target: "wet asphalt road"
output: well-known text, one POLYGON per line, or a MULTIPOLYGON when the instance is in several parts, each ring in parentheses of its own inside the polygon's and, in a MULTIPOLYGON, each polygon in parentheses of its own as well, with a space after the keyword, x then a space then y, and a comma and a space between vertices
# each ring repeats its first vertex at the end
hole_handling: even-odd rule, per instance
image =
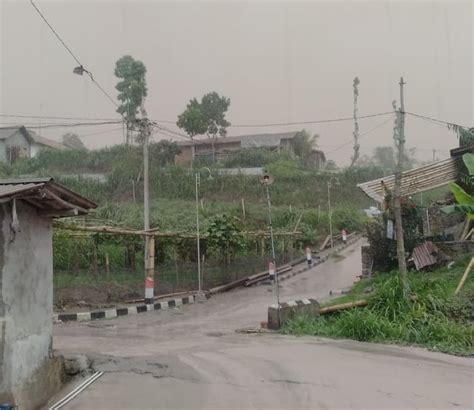
MULTIPOLYGON (((267 286, 257 286, 217 295, 204 302, 175 309, 104 321, 73 323, 54 325, 54 347, 60 354, 85 354, 93 359, 95 369, 106 372, 101 378, 67 405, 66 409, 345 409, 473 409, 474 361, 417 349, 306 337, 238 333, 235 329, 256 328, 266 319, 266 308, 275 301, 274 288, 267 286)), ((332 290, 350 286, 361 271, 359 242, 323 264, 282 283, 281 301, 312 297, 321 300, 332 290)), ((68 386, 63 395, 72 387, 68 386)))

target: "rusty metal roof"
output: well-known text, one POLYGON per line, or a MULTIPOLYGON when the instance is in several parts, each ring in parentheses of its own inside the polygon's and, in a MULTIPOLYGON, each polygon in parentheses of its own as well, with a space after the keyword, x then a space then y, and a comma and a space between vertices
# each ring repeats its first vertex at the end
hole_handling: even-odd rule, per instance
MULTIPOLYGON (((445 185, 457 179, 462 168, 462 158, 449 158, 444 160, 429 164, 403 172, 402 177, 401 196, 407 196, 426 191, 445 185)), ((372 199, 380 203, 383 201, 384 191, 383 185, 388 190, 394 190, 395 175, 391 175, 386 177, 363 183, 356 185, 360 188, 372 199)))
POLYGON ((427 241, 415 247, 413 251, 412 258, 415 264, 416 269, 419 270, 425 267, 433 265, 437 263, 437 259, 438 249, 431 241, 427 241))
POLYGON ((20 179, 0 180, 0 202, 4 203, 16 199, 21 200, 36 209, 40 215, 52 217, 71 216, 86 214, 89 210, 98 207, 95 203, 57 183, 51 178, 30 178, 28 179, 20 179))

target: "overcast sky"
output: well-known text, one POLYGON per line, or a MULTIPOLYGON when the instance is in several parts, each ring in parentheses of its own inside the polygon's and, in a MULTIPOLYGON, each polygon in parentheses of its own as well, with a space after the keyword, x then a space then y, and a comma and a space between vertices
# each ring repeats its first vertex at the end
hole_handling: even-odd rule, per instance
MULTIPOLYGON (((352 116, 352 82, 355 75, 360 78, 359 115, 391 111, 393 99, 399 100, 399 79, 402 74, 405 80, 405 107, 407 111, 473 127, 473 7, 471 1, 307 1, 303 2, 291 1, 137 1, 35 0, 36 4, 78 58, 110 95, 116 98, 114 70, 116 60, 127 53, 143 61, 147 68, 148 95, 146 106, 150 119, 175 121, 189 99, 214 90, 232 99, 228 118, 234 125, 297 122, 352 116)), ((94 85, 87 76, 80 77, 71 73, 77 64, 54 36, 27 0, 0 0, 1 35, 0 46, 0 114, 102 118, 116 118, 115 107, 94 85)), ((311 132, 320 134, 320 145, 330 159, 346 165, 352 153, 351 141, 353 122, 262 128, 229 128, 229 135, 296 130, 304 127, 311 132)), ((407 116, 406 133, 408 146, 416 147, 421 159, 431 159, 435 148, 435 157, 447 157, 449 149, 457 145, 456 136, 440 125, 407 116)), ((41 129, 41 135, 56 139, 69 130, 79 133, 88 147, 93 148, 124 142, 122 133, 117 124, 77 128, 41 129)), ((359 121, 361 133, 377 128, 361 138, 361 154, 370 154, 374 146, 392 144, 392 122, 387 115, 359 121)), ((0 124, 22 123, 39 125, 37 119, 0 117, 0 124)), ((42 124, 53 123, 51 119, 42 119, 42 124)))

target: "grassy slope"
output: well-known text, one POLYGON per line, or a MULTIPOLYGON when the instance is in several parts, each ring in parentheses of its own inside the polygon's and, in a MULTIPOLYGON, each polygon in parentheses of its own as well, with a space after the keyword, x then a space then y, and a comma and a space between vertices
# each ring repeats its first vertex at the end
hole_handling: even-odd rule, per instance
POLYGON ((473 322, 474 292, 474 280, 472 272, 459 296, 452 295, 467 264, 467 258, 458 262, 452 269, 443 268, 427 273, 413 272, 409 274, 410 300, 405 303, 402 298, 402 288, 395 272, 390 274, 377 274, 371 279, 362 280, 353 286, 349 294, 331 300, 325 305, 330 305, 362 299, 369 299, 369 306, 320 318, 299 317, 287 324, 283 330, 286 333, 300 335, 316 335, 340 338, 348 338, 364 341, 419 345, 431 349, 459 355, 474 355, 474 326, 473 322), (363 292, 366 287, 373 287, 374 291, 369 295, 363 292))

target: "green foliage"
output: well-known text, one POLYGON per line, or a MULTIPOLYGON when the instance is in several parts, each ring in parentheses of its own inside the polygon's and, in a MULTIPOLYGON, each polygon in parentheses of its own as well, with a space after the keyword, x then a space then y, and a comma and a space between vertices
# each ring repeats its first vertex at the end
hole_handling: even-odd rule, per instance
POLYGON ((206 133, 207 129, 207 124, 202 111, 200 104, 195 97, 187 104, 186 110, 178 116, 177 126, 185 131, 189 136, 193 137, 197 135, 201 135, 206 133))
POLYGON ((470 147, 474 148, 474 128, 467 130, 464 129, 453 125, 451 128, 455 129, 455 130, 458 134, 460 141, 460 146, 463 147, 470 147))
POLYGON ((462 187, 452 181, 449 186, 458 204, 444 207, 441 210, 446 213, 450 214, 454 212, 461 212, 466 214, 470 220, 474 220, 474 197, 465 192, 462 187))
POLYGON ((312 136, 304 129, 297 132, 293 140, 293 150, 296 156, 301 159, 303 163, 307 163, 309 158, 311 155, 313 150, 317 147, 317 143, 319 136, 316 134, 312 136))
POLYGON ((231 125, 225 118, 225 115, 230 105, 230 99, 224 96, 220 96, 217 92, 210 92, 202 97, 201 102, 201 108, 207 127, 207 134, 216 138, 217 135, 224 137, 227 132, 227 127, 231 125))
POLYGON ((232 254, 234 254, 243 247, 244 244, 240 229, 237 223, 237 218, 224 214, 217 214, 210 221, 207 230, 208 239, 207 240, 209 247, 218 250, 222 256, 226 257, 226 262, 232 254))
MULTIPOLYGON (((396 241, 386 236, 388 219, 394 220, 393 213, 389 210, 388 212, 377 218, 368 221, 365 226, 365 230, 374 260, 374 269, 387 272, 398 266, 397 260, 396 241)), ((416 205, 415 201, 409 200, 405 200, 401 204, 402 208, 403 230, 406 253, 411 254, 413 250, 419 243, 423 241, 422 226, 422 208, 416 205)))
POLYGON ((472 153, 467 153, 463 155, 463 161, 468 171, 468 175, 472 177, 473 175, 474 177, 474 154, 472 153))
POLYGON ((224 118, 230 104, 230 99, 224 96, 220 96, 217 92, 210 92, 202 97, 200 102, 195 98, 191 99, 187 106, 185 111, 178 116, 177 126, 185 131, 192 137, 197 135, 206 134, 214 140, 218 135, 224 137, 227 132, 227 127, 231 124, 224 118))
MULTIPOLYGON (((472 322, 472 310, 473 302, 471 297, 474 292, 474 281, 470 280, 461 294, 454 297, 453 292, 462 270, 461 263, 460 268, 453 271, 441 271, 429 274, 410 274, 408 286, 411 294, 408 299, 403 297, 404 285, 395 271, 388 275, 378 275, 371 280, 376 292, 369 297, 369 307, 350 310, 322 318, 297 317, 283 328, 284 333, 301 335, 305 334, 347 338, 363 341, 382 342, 393 342, 419 345, 449 353, 468 355, 474 355, 474 326, 472 322)), ((359 293, 368 283, 364 283, 356 289, 359 293)))
MULTIPOLYGON (((263 148, 258 148, 256 149, 244 149, 230 155, 224 160, 223 165, 226 168, 235 168, 258 167, 263 167, 269 164, 273 164, 279 161, 294 161, 294 156, 289 150, 283 150, 280 152, 271 151, 263 148)), ((290 163, 294 167, 294 162, 290 163)))
POLYGON ((119 93, 118 98, 121 104, 117 110, 117 112, 123 115, 129 122, 135 120, 138 110, 147 94, 146 79, 145 80, 146 70, 145 65, 140 61, 135 59, 129 55, 125 55, 116 62, 114 73, 114 75, 122 80, 117 83, 116 88, 119 93))
POLYGON ((85 150, 87 149, 84 144, 83 142, 77 134, 73 133, 67 133, 62 136, 62 140, 63 144, 69 148, 79 150, 85 150))

